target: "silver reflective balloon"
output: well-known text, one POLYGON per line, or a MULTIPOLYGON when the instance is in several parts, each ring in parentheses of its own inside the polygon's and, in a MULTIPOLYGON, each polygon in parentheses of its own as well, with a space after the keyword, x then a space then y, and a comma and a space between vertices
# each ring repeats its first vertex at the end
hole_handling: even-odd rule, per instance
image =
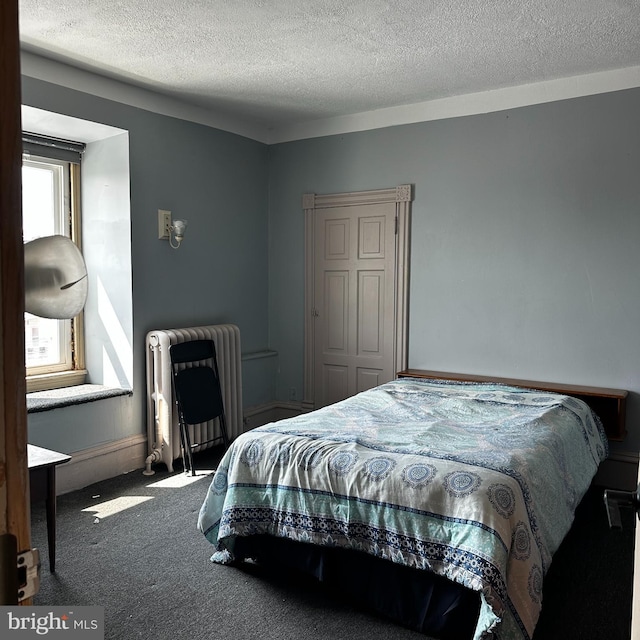
POLYGON ((28 313, 45 318, 68 319, 75 317, 81 312, 86 302, 88 289, 87 272, 83 257, 77 246, 67 237, 56 235, 36 239, 25 244, 24 248, 25 264, 25 309, 28 313))

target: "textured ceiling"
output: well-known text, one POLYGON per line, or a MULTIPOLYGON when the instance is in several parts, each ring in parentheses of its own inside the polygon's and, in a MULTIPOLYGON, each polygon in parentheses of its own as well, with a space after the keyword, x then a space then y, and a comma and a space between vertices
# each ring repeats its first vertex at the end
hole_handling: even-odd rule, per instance
POLYGON ((183 0, 176 2, 149 0, 20 0, 20 26, 23 49, 204 107, 272 127, 473 93, 640 65, 640 0, 183 0))

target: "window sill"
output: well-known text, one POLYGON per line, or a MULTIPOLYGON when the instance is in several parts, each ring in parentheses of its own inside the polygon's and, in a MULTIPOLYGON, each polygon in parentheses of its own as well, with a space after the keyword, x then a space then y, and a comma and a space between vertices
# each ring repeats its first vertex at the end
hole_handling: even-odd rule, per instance
POLYGON ((27 393, 51 390, 61 388, 67 388, 72 386, 84 384, 88 372, 84 369, 49 373, 37 375, 31 375, 26 377, 27 393))
POLYGON ((86 403, 108 398, 127 395, 132 395, 132 390, 92 384, 82 384, 77 386, 33 392, 26 395, 27 409, 27 413, 36 413, 64 407, 86 403))

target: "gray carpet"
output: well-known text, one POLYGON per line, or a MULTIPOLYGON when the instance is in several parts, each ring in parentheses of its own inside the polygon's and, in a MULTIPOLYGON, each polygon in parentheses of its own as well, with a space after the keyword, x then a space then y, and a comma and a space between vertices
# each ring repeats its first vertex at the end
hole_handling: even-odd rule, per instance
MULTIPOLYGON (((209 562, 212 547, 196 529, 197 514, 211 479, 203 472, 193 481, 183 486, 184 473, 167 474, 162 465, 151 478, 134 472, 58 497, 58 531, 56 575, 49 574, 46 549, 46 525, 43 505, 32 506, 33 543, 42 553, 41 589, 33 601, 35 605, 104 605, 106 639, 153 638, 157 640, 176 638, 228 640, 373 640, 426 640, 424 636, 350 605, 314 582, 296 576, 268 574, 258 566, 225 567, 209 562)), ((534 640, 607 639, 629 639, 633 544, 633 514, 624 513, 624 531, 609 531, 599 488, 593 488, 580 507, 574 527, 556 555, 545 583, 545 602, 534 640)), ((200 468, 213 468, 215 461, 202 454, 196 460, 200 468)))

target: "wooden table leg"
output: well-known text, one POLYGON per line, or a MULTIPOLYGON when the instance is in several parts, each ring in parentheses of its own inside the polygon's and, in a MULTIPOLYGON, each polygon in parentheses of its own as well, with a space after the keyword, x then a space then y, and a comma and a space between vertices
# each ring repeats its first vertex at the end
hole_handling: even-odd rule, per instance
POLYGON ((56 469, 58 465, 68 462, 72 456, 29 444, 28 445, 28 461, 30 478, 31 500, 34 503, 44 499, 46 503, 47 537, 48 541, 49 568, 51 573, 55 573, 56 541, 56 469))
POLYGON ((47 484, 46 507, 47 533, 48 544, 49 566, 51 573, 55 573, 56 519, 56 484, 55 480, 56 472, 55 466, 51 466, 47 468, 47 484))

